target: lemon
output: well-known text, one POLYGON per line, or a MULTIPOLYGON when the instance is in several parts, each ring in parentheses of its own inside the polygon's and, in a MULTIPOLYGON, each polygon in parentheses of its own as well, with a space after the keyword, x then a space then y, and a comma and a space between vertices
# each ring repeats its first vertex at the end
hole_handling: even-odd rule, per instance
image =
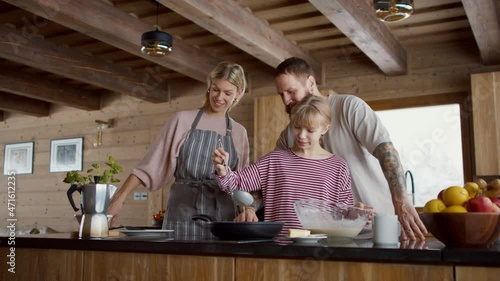
POLYGON ((470 198, 474 198, 479 192, 480 188, 478 184, 474 182, 468 182, 466 183, 465 183, 464 187, 467 191, 469 195, 470 198))
POLYGON ((469 198, 469 194, 467 190, 464 188, 460 186, 451 186, 446 189, 443 193, 443 201, 447 207, 456 205, 460 206, 467 202, 469 198))
POLYGON ((467 213, 467 209, 465 207, 456 205, 454 205, 446 208, 441 212, 444 213, 467 213))
POLYGON ((423 212, 428 213, 438 213, 443 211, 446 207, 446 206, 443 201, 442 201, 439 199, 434 199, 430 200, 424 205, 423 212))

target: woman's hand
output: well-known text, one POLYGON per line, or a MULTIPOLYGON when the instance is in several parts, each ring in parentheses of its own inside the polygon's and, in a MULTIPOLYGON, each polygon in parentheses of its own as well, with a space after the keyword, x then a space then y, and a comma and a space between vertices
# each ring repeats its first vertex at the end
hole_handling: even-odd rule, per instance
POLYGON ((234 221, 239 222, 257 222, 259 221, 254 208, 252 207, 243 207, 243 211, 234 219, 234 221))
POLYGON ((226 159, 229 159, 229 153, 224 151, 224 150, 221 146, 213 151, 212 158, 213 163, 215 167, 216 171, 219 176, 224 176, 227 174, 226 159))

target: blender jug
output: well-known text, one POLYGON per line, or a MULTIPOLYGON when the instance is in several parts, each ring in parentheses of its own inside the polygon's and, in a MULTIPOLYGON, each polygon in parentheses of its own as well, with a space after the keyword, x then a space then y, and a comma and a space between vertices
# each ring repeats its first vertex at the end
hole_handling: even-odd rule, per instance
POLYGON ((82 198, 82 210, 83 214, 79 231, 79 237, 108 237, 109 226, 106 214, 110 199, 113 195, 117 188, 115 186, 107 184, 92 184, 78 185, 74 184, 68 189, 67 194, 69 200, 75 212, 79 210, 75 205, 72 195, 75 191, 80 191, 82 198))

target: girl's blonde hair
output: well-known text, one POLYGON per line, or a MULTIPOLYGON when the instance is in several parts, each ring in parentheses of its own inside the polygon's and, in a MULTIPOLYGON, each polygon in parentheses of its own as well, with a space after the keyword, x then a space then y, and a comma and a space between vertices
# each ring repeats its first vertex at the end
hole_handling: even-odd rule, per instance
POLYGON ((317 127, 318 117, 320 117, 321 125, 326 126, 332 123, 332 111, 327 101, 324 97, 320 96, 310 95, 306 95, 303 99, 292 108, 291 115, 291 123, 294 125, 303 126, 309 128, 317 127))
MULTIPOLYGON (((223 79, 227 81, 233 85, 237 87, 238 92, 242 92, 241 99, 245 93, 247 84, 244 71, 242 67, 234 62, 225 61, 220 63, 215 67, 207 78, 207 90, 205 94, 205 100, 202 106, 202 108, 210 107, 210 100, 209 102, 210 95, 210 91, 213 81, 217 79, 223 79)), ((228 112, 237 104, 238 100, 235 100, 231 106, 229 107, 228 112)))

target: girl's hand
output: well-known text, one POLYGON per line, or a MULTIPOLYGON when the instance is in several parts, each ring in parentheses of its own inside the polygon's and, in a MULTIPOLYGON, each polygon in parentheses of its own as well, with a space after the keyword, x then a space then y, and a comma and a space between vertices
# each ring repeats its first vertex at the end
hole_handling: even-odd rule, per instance
POLYGON ((373 217, 375 214, 375 208, 372 207, 364 204, 361 202, 357 202, 354 206, 358 208, 365 209, 370 211, 369 217, 366 225, 368 225, 372 224, 373 217))
POLYGON ((258 218, 256 214, 255 209, 252 207, 242 207, 242 211, 240 213, 234 220, 234 221, 239 222, 258 222, 258 218))
POLYGON ((215 167, 216 171, 219 176, 224 176, 227 174, 226 159, 229 159, 229 153, 225 152, 221 146, 213 151, 212 158, 213 163, 215 167))

